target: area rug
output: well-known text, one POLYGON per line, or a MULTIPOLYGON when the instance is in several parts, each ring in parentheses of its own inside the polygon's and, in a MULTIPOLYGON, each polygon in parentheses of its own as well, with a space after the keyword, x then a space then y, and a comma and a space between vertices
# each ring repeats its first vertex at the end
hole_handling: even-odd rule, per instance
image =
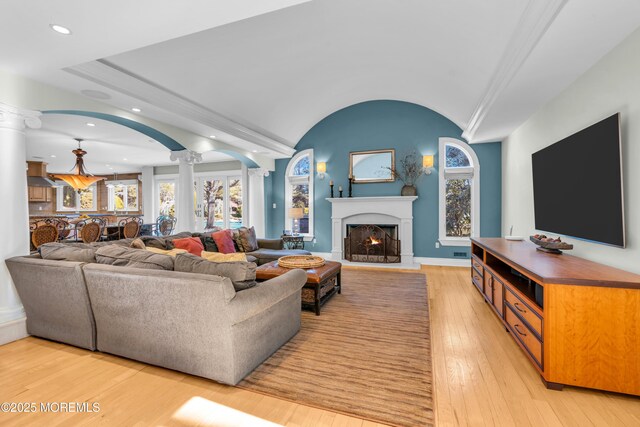
POLYGON ((303 310, 301 331, 238 385, 243 388, 303 404, 395 426, 428 426, 434 423, 431 350, 426 284, 424 274, 363 270, 342 270, 343 290, 325 304, 319 316, 303 310))

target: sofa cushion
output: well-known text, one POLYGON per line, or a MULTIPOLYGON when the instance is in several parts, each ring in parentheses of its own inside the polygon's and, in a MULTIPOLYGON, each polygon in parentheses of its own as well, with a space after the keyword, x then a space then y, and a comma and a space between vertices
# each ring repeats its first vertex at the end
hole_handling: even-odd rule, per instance
POLYGON ((188 251, 184 249, 175 248, 170 250, 165 250, 152 247, 147 247, 146 250, 157 254, 161 254, 170 256, 174 258, 175 258, 175 256, 181 253, 188 253, 188 251))
POLYGON ((232 253, 236 252, 236 251, 232 237, 232 231, 227 229, 212 233, 212 237, 214 240, 218 248, 219 252, 224 253, 232 253))
POLYGON ((311 253, 305 250, 281 250, 265 249, 261 248, 256 251, 253 251, 247 254, 248 255, 255 256, 258 260, 258 264, 261 265, 279 259, 280 257, 292 255, 310 255, 311 253))
POLYGON ((44 244, 39 247, 38 250, 42 259, 62 261, 70 261, 90 263, 96 262, 96 251, 97 249, 85 244, 73 245, 53 242, 44 244))
POLYGON ((257 260, 258 261, 256 257, 245 253, 245 255, 247 262, 252 262, 257 264, 257 260))
POLYGON ((101 264, 106 264, 110 265, 128 267, 148 269, 165 270, 173 270, 173 258, 167 255, 154 253, 150 251, 130 248, 117 245, 110 245, 99 248, 96 252, 96 261, 101 264))
POLYGON ((164 239, 165 244, 165 248, 163 249, 172 249, 175 247, 173 243, 174 240, 179 239, 192 237, 191 233, 189 232, 181 232, 176 234, 168 236, 165 236, 161 239, 164 239))
POLYGON ((243 248, 238 229, 229 229, 228 231, 230 232, 233 243, 236 251, 244 252, 244 248, 243 248))
POLYGON ((187 238, 174 239, 173 242, 174 247, 180 249, 184 249, 193 255, 200 256, 201 252, 204 251, 204 246, 201 241, 198 237, 189 237, 187 238))
POLYGON ((204 246, 205 250, 205 251, 210 252, 219 252, 219 251, 214 239, 212 237, 210 233, 209 235, 203 236, 202 235, 201 240, 204 246))
POLYGON ((145 249, 146 247, 146 246, 142 239, 138 237, 133 240, 130 245, 131 248, 140 249, 145 249))
POLYGON ((259 249, 256 234, 253 226, 249 228, 243 226, 237 230, 238 234, 238 246, 241 247, 243 252, 249 252, 254 251, 259 249))
POLYGON ((204 247, 204 250, 208 252, 219 252, 216 244, 211 235, 213 233, 211 232, 208 232, 204 233, 193 233, 192 236, 194 237, 198 237, 201 241, 204 247))
POLYGON ((175 271, 215 275, 230 278, 236 291, 244 290, 252 287, 256 285, 256 264, 252 263, 239 261, 233 262, 223 262, 221 263, 209 261, 203 258, 195 256, 191 254, 178 254, 175 260, 175 271))
POLYGON ((223 254, 218 252, 212 252, 202 251, 200 256, 205 259, 209 261, 218 262, 231 262, 240 261, 247 262, 247 258, 245 253, 241 252, 227 254, 223 254))
POLYGON ((140 238, 145 245, 146 248, 151 247, 159 249, 167 249, 167 242, 164 238, 151 236, 141 236, 140 238))

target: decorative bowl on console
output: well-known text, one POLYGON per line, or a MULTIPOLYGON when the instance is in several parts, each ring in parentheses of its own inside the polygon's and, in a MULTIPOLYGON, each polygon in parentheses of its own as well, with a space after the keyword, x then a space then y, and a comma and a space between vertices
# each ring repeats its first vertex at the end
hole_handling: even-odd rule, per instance
POLYGON ((530 236, 530 240, 538 246, 537 250, 548 253, 557 254, 562 254, 562 250, 569 250, 573 249, 573 245, 561 241, 559 237, 554 239, 555 238, 550 238, 544 235, 539 235, 537 234, 533 236, 530 236))

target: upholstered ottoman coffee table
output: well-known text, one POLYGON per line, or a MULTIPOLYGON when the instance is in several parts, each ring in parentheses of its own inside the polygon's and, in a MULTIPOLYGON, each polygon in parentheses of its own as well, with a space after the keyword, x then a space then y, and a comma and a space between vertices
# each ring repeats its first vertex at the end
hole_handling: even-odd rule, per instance
MULTIPOLYGON (((316 268, 306 269, 307 277, 307 281, 302 290, 302 307, 314 309, 316 315, 320 315, 320 307, 336 293, 341 293, 341 263, 332 261, 327 261, 324 265, 316 268)), ((280 276, 290 270, 289 268, 280 267, 277 261, 272 261, 258 267, 256 271, 256 279, 260 281, 268 280, 272 278, 280 276)))

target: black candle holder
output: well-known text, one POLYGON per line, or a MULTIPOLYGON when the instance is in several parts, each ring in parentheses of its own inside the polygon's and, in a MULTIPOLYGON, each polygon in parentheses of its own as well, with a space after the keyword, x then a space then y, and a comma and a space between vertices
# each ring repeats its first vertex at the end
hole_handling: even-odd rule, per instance
POLYGON ((352 196, 352 186, 353 178, 351 177, 349 178, 348 193, 348 197, 351 198, 352 196))
POLYGON ((339 190, 339 197, 342 198, 343 196, 343 190, 339 190))
POLYGON ((330 197, 333 198, 334 198, 334 184, 331 184, 330 182, 330 197))

